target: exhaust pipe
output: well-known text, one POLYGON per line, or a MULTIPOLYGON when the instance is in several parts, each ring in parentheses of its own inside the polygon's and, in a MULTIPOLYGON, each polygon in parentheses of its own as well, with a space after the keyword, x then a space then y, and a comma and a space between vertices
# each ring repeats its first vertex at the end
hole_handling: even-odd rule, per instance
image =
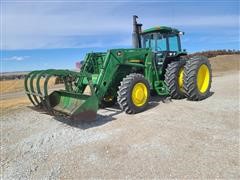
POLYGON ((137 21, 138 16, 134 15, 133 18, 133 27, 132 40, 133 48, 141 48, 141 41, 140 36, 142 24, 138 24, 137 21))

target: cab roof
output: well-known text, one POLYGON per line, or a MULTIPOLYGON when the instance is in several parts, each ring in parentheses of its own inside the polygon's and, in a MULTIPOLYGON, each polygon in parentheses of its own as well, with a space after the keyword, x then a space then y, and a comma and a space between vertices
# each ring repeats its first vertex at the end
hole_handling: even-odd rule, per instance
POLYGON ((144 34, 156 32, 165 33, 169 33, 178 34, 180 31, 177 29, 165 26, 155 26, 157 27, 153 27, 145 30, 141 33, 144 34))

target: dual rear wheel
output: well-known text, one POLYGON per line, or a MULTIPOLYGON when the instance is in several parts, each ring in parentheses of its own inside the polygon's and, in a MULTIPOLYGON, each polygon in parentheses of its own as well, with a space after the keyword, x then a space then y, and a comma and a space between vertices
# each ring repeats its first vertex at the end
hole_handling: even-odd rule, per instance
POLYGON ((169 64, 166 70, 165 77, 165 82, 169 89, 170 94, 173 99, 181 99, 186 97, 190 100, 197 101, 207 98, 210 94, 210 91, 212 79, 212 75, 211 66, 208 59, 205 57, 194 57, 186 61, 179 61, 173 62, 169 64))

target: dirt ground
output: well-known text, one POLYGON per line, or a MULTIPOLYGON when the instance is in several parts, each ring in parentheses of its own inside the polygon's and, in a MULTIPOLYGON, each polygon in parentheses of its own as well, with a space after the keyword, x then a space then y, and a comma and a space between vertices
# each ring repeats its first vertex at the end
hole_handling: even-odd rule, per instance
MULTIPOLYGON (((217 70, 213 62, 214 76, 212 86, 212 95, 204 101, 194 102, 186 100, 173 100, 153 97, 147 111, 134 115, 127 115, 120 111, 118 107, 99 110, 97 120, 91 123, 74 123, 62 117, 54 117, 37 110, 33 109, 31 105, 16 105, 7 111, 2 109, 1 122, 1 175, 2 179, 75 179, 103 178, 108 179, 126 178, 137 179, 142 178, 146 179, 159 178, 215 178, 240 179, 240 140, 239 122, 240 118, 239 95, 240 90, 239 81, 239 55, 234 66, 227 70, 221 69, 217 70)), ((220 63, 236 57, 226 56, 220 63)))

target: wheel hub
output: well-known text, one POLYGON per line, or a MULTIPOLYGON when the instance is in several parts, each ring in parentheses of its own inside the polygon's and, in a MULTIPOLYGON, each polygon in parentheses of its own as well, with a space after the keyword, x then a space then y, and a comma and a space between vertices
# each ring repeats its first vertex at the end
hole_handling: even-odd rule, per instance
POLYGON ((197 75, 197 85, 198 89, 201 93, 205 93, 207 90, 209 86, 210 75, 208 67, 204 64, 202 64, 199 68, 197 75))
POLYGON ((132 91, 132 101, 134 105, 138 106, 142 106, 146 103, 147 97, 147 86, 146 88, 145 84, 141 83, 137 83, 134 87, 132 91))
POLYGON ((183 91, 183 81, 184 69, 182 66, 179 71, 178 80, 178 85, 181 91, 183 91))

